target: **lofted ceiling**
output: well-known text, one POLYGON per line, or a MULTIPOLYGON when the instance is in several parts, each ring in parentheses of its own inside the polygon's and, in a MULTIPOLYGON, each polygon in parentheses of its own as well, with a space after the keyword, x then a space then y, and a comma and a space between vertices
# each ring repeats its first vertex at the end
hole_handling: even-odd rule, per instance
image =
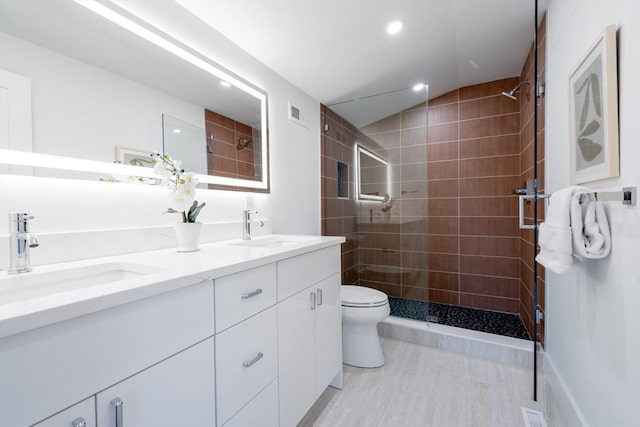
MULTIPOLYGON (((325 104, 411 87, 417 82, 429 84, 429 98, 434 97, 463 86, 519 75, 525 58, 533 40, 534 0, 230 0, 176 0, 177 2, 309 95, 325 104), (393 20, 402 20, 404 29, 394 37, 387 34, 385 28, 393 20)), ((546 9, 549 0, 540 0, 540 13, 546 9)))

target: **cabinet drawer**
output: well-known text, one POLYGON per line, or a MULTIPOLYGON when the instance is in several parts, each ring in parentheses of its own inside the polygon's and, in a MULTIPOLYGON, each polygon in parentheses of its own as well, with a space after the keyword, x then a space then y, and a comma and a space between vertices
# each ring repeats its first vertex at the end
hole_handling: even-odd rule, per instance
POLYGON ((218 425, 222 425, 242 408, 268 384, 277 377, 277 324, 276 307, 272 307, 215 336, 216 355, 215 360, 217 388, 216 394, 218 425))
POLYGON ((215 280, 215 304, 216 334, 269 307, 276 303, 276 268, 275 263, 226 276, 215 280))
POLYGON ((279 427, 278 402, 278 381, 274 380, 232 418, 223 427, 246 427, 250 426, 275 427, 279 427))
POLYGON ((95 417, 95 397, 91 397, 37 424, 32 427, 70 427, 80 425, 80 421, 84 420, 86 422, 85 427, 96 427, 95 417))
POLYGON ((214 338, 211 337, 97 394, 96 398, 98 427, 117 426, 115 401, 119 403, 122 414, 122 425, 129 427, 215 426, 215 380, 213 360, 214 356, 214 338))
POLYGON ((341 260, 340 245, 330 247, 309 253, 291 258, 278 262, 277 266, 278 282, 278 301, 285 299, 306 288, 328 277, 340 272, 340 264, 341 260))
POLYGON ((209 281, 169 292, 4 338, 0 340, 0 408, 3 425, 12 426, 30 425, 130 376, 213 335, 214 331, 213 282, 209 281))

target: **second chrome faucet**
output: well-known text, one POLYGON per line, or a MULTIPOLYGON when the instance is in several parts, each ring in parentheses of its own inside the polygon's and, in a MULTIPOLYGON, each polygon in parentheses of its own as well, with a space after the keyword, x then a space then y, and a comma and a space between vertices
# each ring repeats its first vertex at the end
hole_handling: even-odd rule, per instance
POLYGON ((29 249, 39 246, 38 237, 28 231, 29 220, 34 218, 26 213, 9 213, 10 239, 10 267, 8 272, 11 274, 28 272, 32 270, 30 264, 30 253, 29 249))
POLYGON ((258 219, 252 219, 251 216, 253 214, 257 214, 258 212, 254 210, 246 209, 243 212, 243 235, 242 240, 251 240, 251 222, 257 222, 261 227, 264 226, 264 222, 258 219))

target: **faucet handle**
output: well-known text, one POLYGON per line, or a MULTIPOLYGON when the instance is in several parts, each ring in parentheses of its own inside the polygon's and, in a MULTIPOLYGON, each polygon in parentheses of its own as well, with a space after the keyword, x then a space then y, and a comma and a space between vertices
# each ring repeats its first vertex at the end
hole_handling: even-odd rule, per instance
POLYGON ((30 215, 27 213, 10 213, 9 216, 9 220, 13 222, 26 222, 29 220, 34 219, 34 216, 30 215))

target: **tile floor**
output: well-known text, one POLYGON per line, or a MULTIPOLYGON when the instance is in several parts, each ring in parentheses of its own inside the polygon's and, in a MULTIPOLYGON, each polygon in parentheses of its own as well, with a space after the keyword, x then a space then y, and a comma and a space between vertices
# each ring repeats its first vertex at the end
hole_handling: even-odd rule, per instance
POLYGON ((524 423, 520 406, 542 410, 542 395, 536 403, 531 398, 532 377, 530 370, 470 357, 382 337, 383 350, 386 357, 386 363, 382 368, 366 369, 344 365, 344 388, 339 391, 329 387, 300 423, 299 427, 374 427, 523 427, 524 423))

